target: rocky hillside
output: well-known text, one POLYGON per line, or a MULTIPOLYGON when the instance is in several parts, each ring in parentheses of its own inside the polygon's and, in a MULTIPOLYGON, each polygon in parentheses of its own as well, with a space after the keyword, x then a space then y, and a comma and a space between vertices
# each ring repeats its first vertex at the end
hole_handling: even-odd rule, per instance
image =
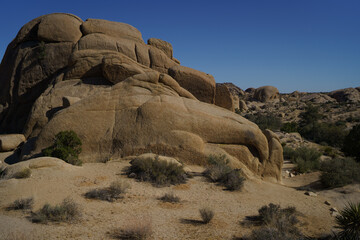
MULTIPOLYGON (((51 14, 36 18, 23 26, 8 47, 0 67, 0 133, 7 134, 11 133, 24 134, 27 141, 17 151, 17 158, 24 160, 41 155, 42 150, 52 144, 55 135, 61 131, 73 130, 81 138, 83 145, 80 157, 85 162, 101 162, 113 157, 122 157, 149 152, 175 157, 184 163, 205 164, 209 155, 226 154, 234 167, 241 168, 246 176, 277 180, 281 180, 282 148, 277 137, 269 130, 261 131, 257 125, 234 113, 236 102, 225 85, 216 83, 211 75, 183 66, 173 55, 172 44, 159 39, 151 38, 145 43, 140 32, 128 24, 96 19, 83 20, 71 14, 51 14)), ((273 88, 267 87, 256 92, 258 98, 265 101, 272 96, 273 88)))

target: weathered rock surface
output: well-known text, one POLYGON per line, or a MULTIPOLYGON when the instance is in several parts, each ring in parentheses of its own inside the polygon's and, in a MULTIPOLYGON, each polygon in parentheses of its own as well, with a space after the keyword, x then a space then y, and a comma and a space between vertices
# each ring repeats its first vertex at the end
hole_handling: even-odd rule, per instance
POLYGON ((223 84, 219 83, 217 83, 216 86, 216 90, 215 105, 222 107, 231 111, 235 111, 235 106, 233 98, 231 93, 227 86, 223 84))
POLYGON ((7 134, 3 135, 0 135, 0 151, 2 152, 11 151, 15 149, 22 143, 25 141, 25 136, 21 134, 7 134))
POLYGON ((244 100, 240 100, 239 103, 239 108, 241 112, 246 112, 248 109, 248 107, 244 100))
POLYGON ((40 157, 38 158, 34 158, 27 161, 23 161, 18 163, 6 166, 3 170, 3 178, 11 178, 17 174, 18 173, 26 169, 30 169, 30 170, 34 169, 45 168, 66 169, 77 168, 77 167, 67 163, 64 161, 60 159, 51 157, 40 157))
POLYGON ((171 60, 173 57, 173 50, 172 46, 169 42, 163 41, 164 40, 153 38, 149 38, 147 44, 155 47, 159 49, 165 53, 167 57, 169 57, 171 60))
POLYGON ((76 132, 83 142, 80 158, 85 162, 102 161, 111 157, 119 157, 132 156, 150 152, 178 159, 181 163, 196 164, 205 164, 210 154, 225 154, 233 167, 242 168, 246 176, 251 177, 256 176, 281 181, 282 148, 278 138, 270 131, 263 132, 253 123, 232 112, 234 108, 234 99, 227 85, 217 85, 211 75, 179 65, 179 61, 174 58, 171 44, 158 39, 149 39, 148 45, 143 42, 141 34, 137 29, 127 24, 94 19, 89 19, 84 22, 75 16, 66 14, 53 14, 40 17, 26 24, 15 39, 9 46, 0 67, 0 83, 3 87, 0 91, 0 132, 23 132, 28 140, 22 148, 21 155, 23 159, 28 159, 41 153, 42 149, 52 144, 54 137, 59 131, 72 130, 76 132), (52 32, 48 30, 57 24, 61 27, 52 32), (69 32, 61 34, 68 26, 69 32))
POLYGON ((216 85, 214 78, 210 75, 197 70, 182 66, 175 66, 169 69, 169 75, 177 81, 180 85, 182 87, 192 93, 195 97, 201 101, 208 103, 215 103, 216 85))
POLYGON ((280 95, 278 90, 276 87, 270 86, 264 86, 256 89, 255 90, 253 96, 253 98, 259 101, 264 102, 270 101, 274 100, 279 99, 280 95))

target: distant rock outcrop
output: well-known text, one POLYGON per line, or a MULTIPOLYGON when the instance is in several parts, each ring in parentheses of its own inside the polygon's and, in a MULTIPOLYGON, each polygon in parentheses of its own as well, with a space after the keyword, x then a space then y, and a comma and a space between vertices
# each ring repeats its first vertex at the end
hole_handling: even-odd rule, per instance
MULTIPOLYGON (((40 154, 42 149, 52 144, 54 137, 59 131, 72 130, 78 134, 83 143, 83 150, 80 156, 84 162, 101 161, 110 157, 121 157, 149 152, 176 158, 184 163, 195 164, 205 164, 209 154, 224 154, 230 159, 232 166, 242 168, 247 177, 256 176, 277 180, 281 180, 282 148, 278 138, 269 131, 263 132, 253 123, 232 112, 234 107, 231 91, 226 85, 217 85, 211 75, 183 66, 174 58, 171 44, 158 39, 151 39, 145 44, 139 31, 128 24, 95 19, 89 19, 84 22, 78 17, 68 14, 50 14, 35 19, 25 25, 8 47, 0 67, 0 132, 23 133, 28 140, 23 146, 21 154, 24 160, 40 154)), ((276 93, 268 95, 266 90, 262 95, 265 99, 273 99, 276 93)))
POLYGON ((255 90, 253 96, 253 98, 259 101, 264 102, 275 100, 277 100, 281 97, 277 88, 272 86, 264 86, 256 89, 255 90))
POLYGON ((360 102, 360 93, 357 89, 353 88, 346 88, 344 89, 336 90, 329 93, 329 96, 335 99, 339 102, 350 102, 355 103, 360 102))

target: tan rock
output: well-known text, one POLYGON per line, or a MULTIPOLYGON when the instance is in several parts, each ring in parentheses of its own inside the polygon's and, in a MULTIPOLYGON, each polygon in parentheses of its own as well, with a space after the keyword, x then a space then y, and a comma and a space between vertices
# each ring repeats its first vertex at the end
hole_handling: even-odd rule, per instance
POLYGON ((241 112, 245 112, 249 109, 248 108, 244 100, 240 100, 239 103, 239 108, 241 112))
POLYGON ((0 135, 0 151, 3 152, 11 151, 15 149, 22 143, 25 141, 25 136, 21 134, 2 134, 4 135, 0 135))
POLYGON ((88 96, 93 95, 97 93, 101 93, 103 89, 107 88, 108 86, 101 85, 101 80, 94 79, 87 84, 82 82, 81 80, 72 80, 62 81, 48 88, 35 102, 30 112, 29 117, 25 125, 24 130, 24 135, 27 137, 36 137, 41 129, 45 126, 55 113, 63 109, 64 105, 63 96, 82 99, 88 96))
POLYGON ((238 166, 244 166, 244 170, 265 178, 279 180, 281 165, 277 163, 282 160, 282 148, 276 145, 277 141, 274 137, 269 138, 270 142, 256 125, 238 115, 224 109, 188 98, 180 96, 181 92, 174 89, 175 84, 166 84, 172 79, 163 80, 160 75, 154 71, 132 76, 97 95, 90 96, 87 99, 69 107, 56 114, 40 133, 35 145, 35 153, 48 146, 56 133, 62 130, 74 130, 83 141, 83 151, 80 156, 83 161, 97 161, 114 156, 131 156, 149 152, 174 157, 187 164, 205 164, 209 153, 225 151, 232 145, 231 155, 238 166), (242 155, 246 150, 250 159, 246 159, 246 155, 242 155), (241 162, 234 156, 242 156, 241 162), (273 159, 276 155, 280 159, 273 159), (80 118, 84 121, 75 121, 80 118))
POLYGON ((150 68, 151 68, 162 73, 168 73, 168 69, 174 66, 175 66, 179 65, 174 61, 169 58, 165 53, 157 48, 153 47, 154 46, 149 46, 149 52, 150 64, 150 68))
POLYGON ((192 93, 195 97, 201 101, 208 103, 215 103, 215 96, 216 86, 214 78, 210 75, 187 67, 181 66, 175 66, 169 69, 169 75, 175 79, 180 85, 182 87, 192 93))
POLYGON ((71 14, 61 13, 55 13, 51 14, 45 15, 39 17, 32 20, 26 24, 21 28, 13 42, 16 46, 21 43, 27 41, 39 40, 38 35, 42 40, 57 41, 67 41, 74 42, 81 37, 81 33, 79 28, 82 22, 80 18, 76 16, 71 14), (40 32, 40 36, 38 33, 42 21, 44 21, 44 25, 42 26, 40 32), (55 26, 51 21, 57 22, 60 26, 55 26), (59 36, 62 32, 65 36, 59 36), (69 27, 69 31, 65 30, 69 27), (49 32, 52 30, 54 33, 49 32), (50 27, 54 27, 53 29, 50 27), (64 39, 66 40, 59 40, 64 39))
POLYGON ((63 103, 63 107, 68 107, 72 105, 81 100, 82 99, 78 97, 64 96, 62 99, 63 103))
POLYGON ((270 101, 274 100, 279 99, 280 95, 278 89, 272 86, 264 86, 256 89, 254 92, 253 98, 259 101, 264 102, 270 101))
POLYGON ((141 33, 134 27, 128 24, 124 23, 110 21, 98 19, 88 19, 81 25, 81 29, 84 35, 87 35, 93 33, 101 33, 110 36, 118 38, 122 38, 129 39, 134 41, 143 43, 143 41, 141 33))
POLYGON ((170 43, 163 40, 154 38, 151 38, 147 40, 148 45, 149 45, 153 46, 162 51, 166 54, 166 56, 170 58, 171 60, 173 57, 173 48, 171 44, 170 43))
POLYGON ((26 169, 34 170, 42 168, 64 169, 79 168, 76 166, 74 166, 67 163, 61 159, 50 157, 38 157, 40 158, 35 158, 20 162, 15 164, 9 165, 3 170, 3 177, 6 178, 11 178, 17 174, 18 173, 26 169))
POLYGON ((40 22, 38 26, 38 39, 47 42, 77 42, 81 38, 82 34, 80 30, 80 26, 82 22, 79 18, 68 14, 50 14, 43 17, 40 22))
POLYGON ((215 105, 222 107, 231 111, 234 111, 235 109, 233 99, 231 94, 229 90, 226 85, 219 83, 217 83, 216 86, 215 105))

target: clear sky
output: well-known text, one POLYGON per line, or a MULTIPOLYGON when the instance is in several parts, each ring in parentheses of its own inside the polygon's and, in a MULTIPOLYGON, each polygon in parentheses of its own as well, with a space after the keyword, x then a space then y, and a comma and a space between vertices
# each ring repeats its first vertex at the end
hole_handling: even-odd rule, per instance
POLYGON ((168 41, 173 45, 175 57, 180 60, 182 65, 212 74, 217 82, 232 82, 243 89, 268 85, 276 86, 281 92, 304 91, 329 91, 342 88, 360 86, 360 0, 243 0, 221 1, 185 0, 177 1, 173 0, 161 1, 152 0, 84 1, 69 0, 55 1, 3 1, 0 10, 0 55, 3 56, 7 46, 23 25, 32 19, 45 14, 56 12, 63 12, 75 14, 84 20, 88 18, 97 18, 128 23, 141 30, 145 43, 150 36, 168 41))

